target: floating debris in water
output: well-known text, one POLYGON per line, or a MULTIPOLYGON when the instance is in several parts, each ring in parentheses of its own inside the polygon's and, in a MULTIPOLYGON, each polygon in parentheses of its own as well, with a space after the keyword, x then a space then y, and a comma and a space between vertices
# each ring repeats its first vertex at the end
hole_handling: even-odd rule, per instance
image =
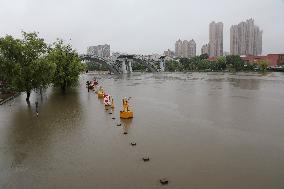
POLYGON ((148 157, 144 157, 142 158, 144 162, 146 162, 150 160, 150 158, 148 157))
POLYGON ((160 183, 163 185, 167 185, 169 183, 168 179, 164 178, 162 178, 161 180, 160 178, 160 183))
POLYGON ((125 132, 123 134, 125 135, 129 133, 125 132))
POLYGON ((136 146, 136 143, 135 142, 131 142, 132 147, 133 146, 136 146))

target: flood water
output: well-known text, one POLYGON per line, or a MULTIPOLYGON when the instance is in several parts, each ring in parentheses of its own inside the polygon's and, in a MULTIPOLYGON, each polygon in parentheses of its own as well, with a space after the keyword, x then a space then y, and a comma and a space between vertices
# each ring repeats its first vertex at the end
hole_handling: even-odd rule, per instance
POLYGON ((236 74, 224 73, 179 73, 145 74, 135 73, 130 76, 119 77, 107 75, 81 75, 79 86, 64 95, 56 89, 47 89, 42 95, 33 93, 30 106, 26 103, 24 94, 0 107, 0 189, 94 189, 156 189, 160 188, 183 189, 269 189, 284 189, 284 73, 269 73, 265 75, 253 73, 240 73, 236 74), (98 77, 105 90, 114 97, 116 107, 113 112, 104 109, 103 102, 99 100, 94 92, 87 93, 85 82, 95 76, 98 77), (122 106, 121 97, 131 97, 130 104, 134 112, 134 120, 124 121, 119 119, 119 111, 122 106), (163 187, 158 180, 165 177, 169 180, 169 184, 163 187), (35 113, 35 101, 39 101, 39 118, 35 113), (143 156, 150 156, 150 162, 143 162, 143 156), (131 146, 130 142, 136 142, 137 146, 131 146), (121 122, 123 126, 116 126, 121 122), (127 135, 122 134, 127 131, 127 135))

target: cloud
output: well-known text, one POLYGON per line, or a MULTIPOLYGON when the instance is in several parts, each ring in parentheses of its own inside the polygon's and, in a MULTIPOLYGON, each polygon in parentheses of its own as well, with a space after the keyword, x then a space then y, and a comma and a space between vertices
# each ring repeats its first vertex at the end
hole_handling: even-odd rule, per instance
POLYGON ((0 8, 0 35, 10 34, 19 35, 21 30, 32 31, 37 31, 50 42, 59 37, 67 40, 72 39, 72 44, 81 52, 85 52, 88 45, 110 43, 112 51, 122 51, 132 53, 160 53, 164 50, 169 48, 173 49, 175 41, 179 38, 191 40, 193 38, 197 43, 197 52, 200 52, 201 45, 208 42, 208 26, 212 20, 224 22, 224 47, 225 51, 229 51, 229 30, 230 26, 250 18, 254 18, 257 25, 264 31, 263 40, 263 47, 264 53, 284 51, 282 42, 284 37, 284 21, 283 0, 241 0, 237 1, 233 0, 174 0, 103 0, 51 0, 47 1, 43 0, 2 0, 0 8))

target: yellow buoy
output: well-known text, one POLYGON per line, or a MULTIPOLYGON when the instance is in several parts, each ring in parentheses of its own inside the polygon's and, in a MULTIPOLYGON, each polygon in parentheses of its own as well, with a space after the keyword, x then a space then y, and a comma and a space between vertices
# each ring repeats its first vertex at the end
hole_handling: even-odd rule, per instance
POLYGON ((115 106, 114 105, 114 99, 112 98, 111 103, 111 107, 113 110, 115 106))
POLYGON ((125 97, 122 101, 123 101, 123 109, 124 110, 120 111, 120 118, 126 119, 133 118, 133 113, 134 112, 130 111, 128 103, 128 101, 125 97))
POLYGON ((98 94, 98 98, 104 98, 104 91, 102 87, 101 85, 97 93, 98 94))

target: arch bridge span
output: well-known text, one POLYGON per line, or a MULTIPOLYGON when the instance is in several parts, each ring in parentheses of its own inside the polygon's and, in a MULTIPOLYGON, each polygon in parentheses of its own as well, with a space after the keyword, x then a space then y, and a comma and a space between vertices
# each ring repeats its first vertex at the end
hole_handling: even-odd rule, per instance
POLYGON ((114 60, 107 58, 103 58, 98 56, 90 55, 80 55, 80 59, 85 62, 94 62, 105 65, 111 73, 116 74, 116 75, 128 73, 132 73, 132 65, 135 64, 141 64, 147 67, 148 71, 153 72, 163 71, 162 67, 164 66, 164 59, 162 58, 161 57, 160 61, 161 62, 148 59, 143 56, 131 55, 121 55, 119 56, 114 60))

